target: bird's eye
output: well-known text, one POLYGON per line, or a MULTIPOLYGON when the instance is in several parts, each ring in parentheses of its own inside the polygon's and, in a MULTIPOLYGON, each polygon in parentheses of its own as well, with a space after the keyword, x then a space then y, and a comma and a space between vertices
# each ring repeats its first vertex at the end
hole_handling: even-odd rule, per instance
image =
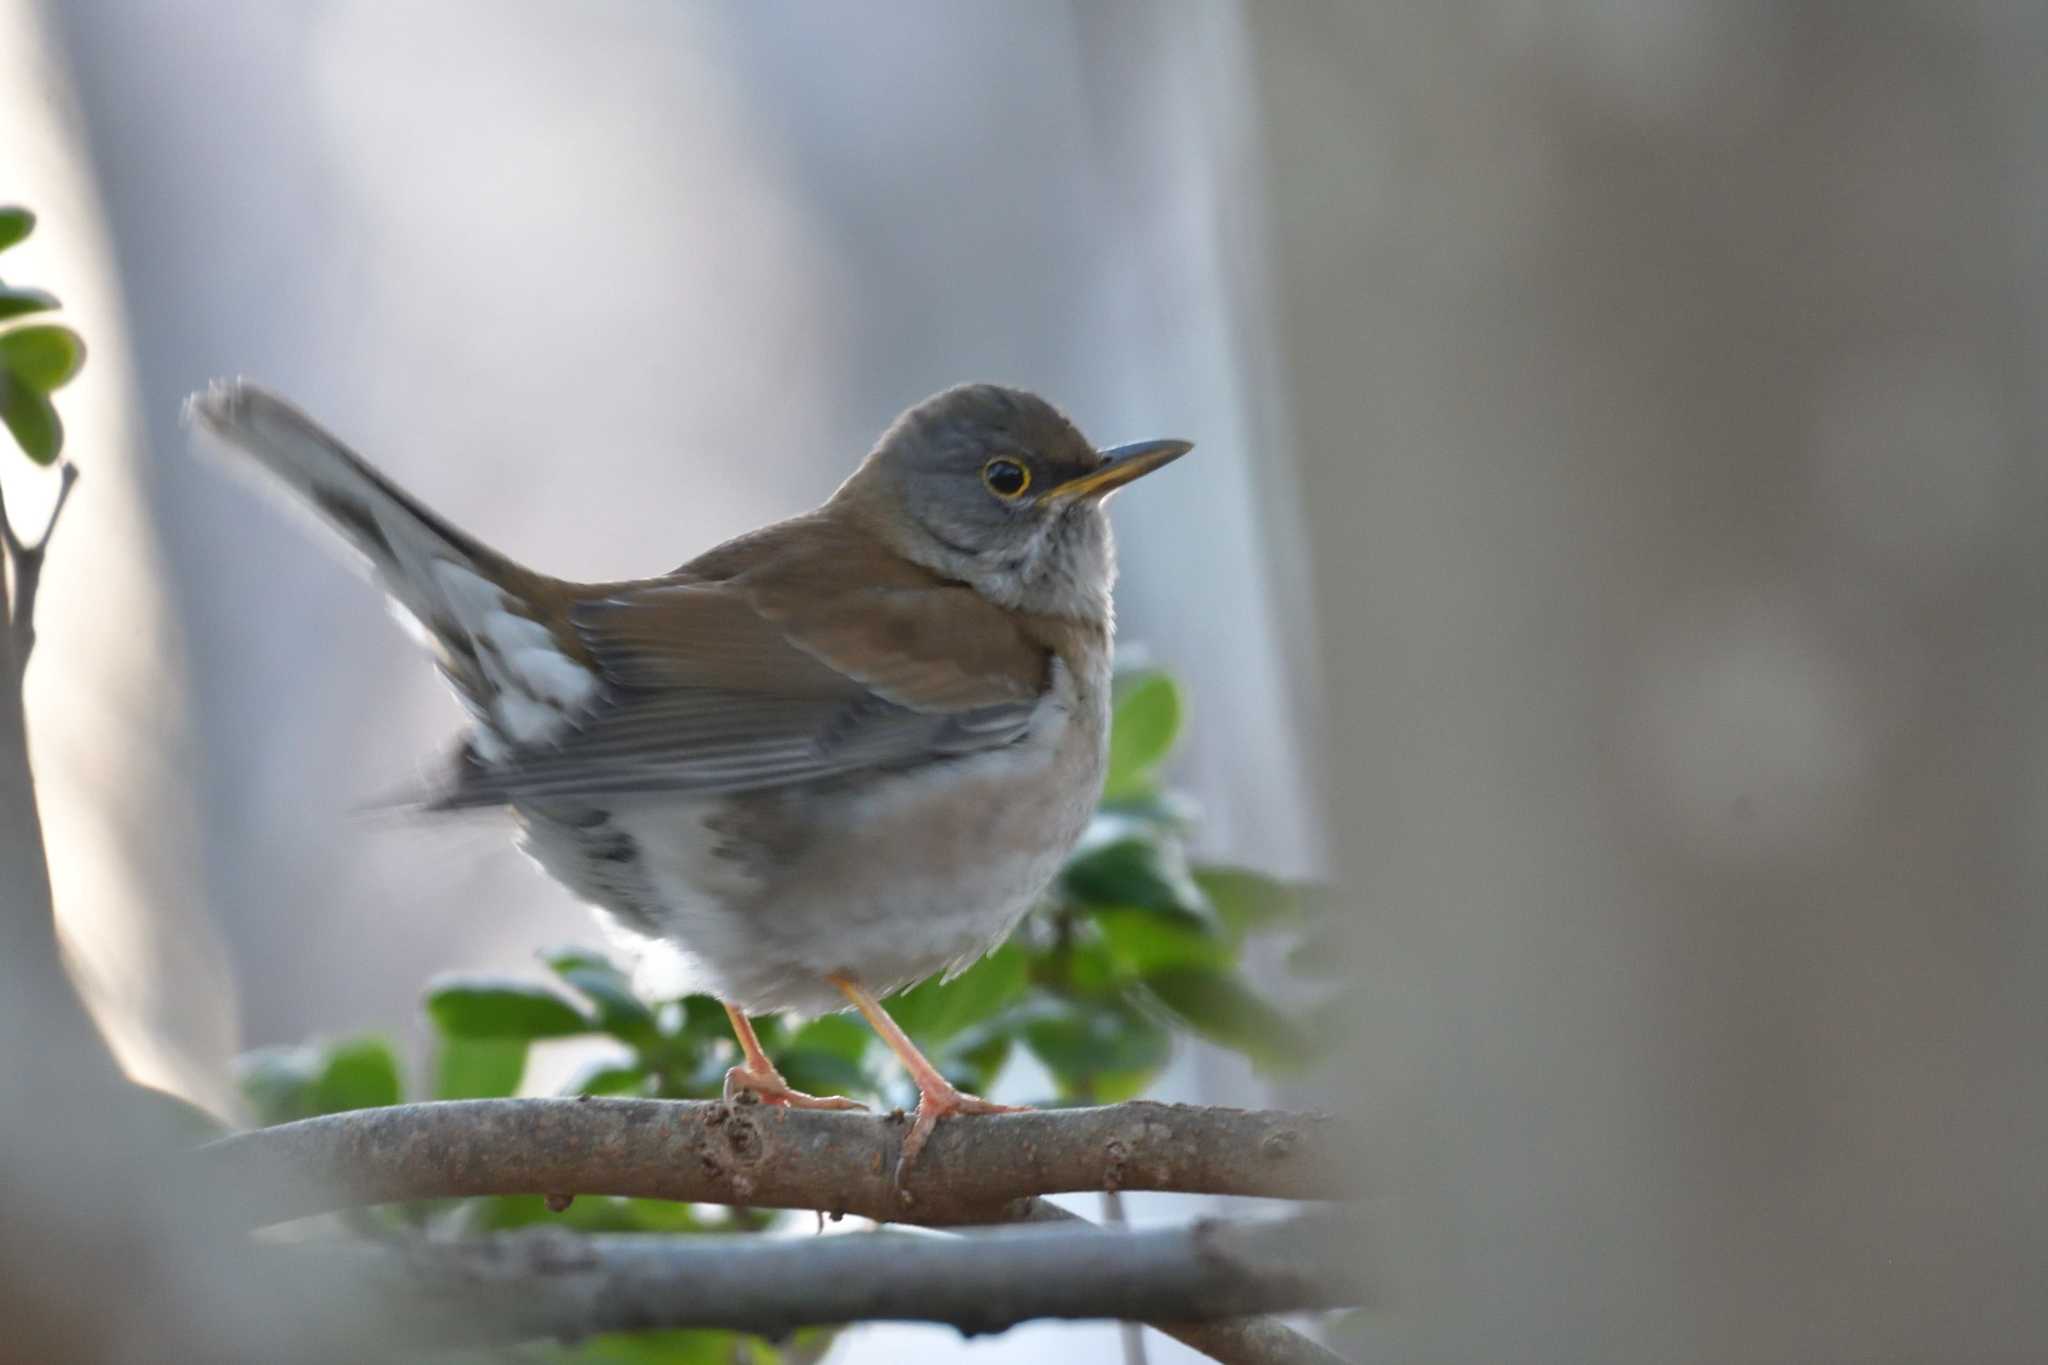
POLYGON ((982 479, 985 485, 999 497, 1008 500, 1022 495, 1030 485, 1031 480, 1029 470, 1018 462, 1005 458, 996 458, 987 462, 982 469, 982 479))

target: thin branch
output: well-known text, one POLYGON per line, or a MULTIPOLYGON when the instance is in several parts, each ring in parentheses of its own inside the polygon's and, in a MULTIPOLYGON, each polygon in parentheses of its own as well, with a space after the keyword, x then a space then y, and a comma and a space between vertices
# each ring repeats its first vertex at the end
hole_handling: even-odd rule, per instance
POLYGON ((5 505, 4 482, 0 482, 0 548, 10 561, 20 557, 27 552, 28 548, 22 541, 13 526, 5 505))
POLYGON ((199 1175, 244 1225, 255 1226, 351 1206, 429 1198, 514 1194, 600 1194, 849 1213, 874 1219, 940 1225, 1010 1222, 1012 1201, 1042 1194, 1115 1188, 1299 1199, 1345 1199, 1359 1194, 1348 1160, 1350 1130, 1329 1116, 1136 1102, 1100 1108, 1009 1114, 942 1123, 900 1187, 892 1177, 906 1123, 900 1117, 776 1109, 741 1103, 592 1098, 453 1101, 358 1111, 229 1136, 198 1149, 199 1175))
POLYGON ((57 932, 49 870, 30 755, 23 691, 28 658, 35 642, 35 609, 45 551, 77 478, 76 466, 63 464, 58 492, 45 530, 32 544, 24 541, 8 517, 4 497, 0 497, 0 555, 6 570, 0 574, 0 884, 7 892, 0 900, 0 957, 18 970, 9 986, 26 1018, 37 1020, 37 1046, 44 1054, 59 1047, 68 1058, 92 1058, 100 1080, 111 1080, 119 1073, 64 964, 57 932))
MULTIPOLYGON (((1148 1321, 1146 1325, 1225 1365, 1348 1365, 1344 1358, 1270 1317, 1243 1317, 1211 1320, 1148 1321)), ((1094 1228, 1086 1219, 1048 1201, 1033 1198, 1015 1206, 1016 1222, 1094 1228)))
POLYGON ((1079 1228, 1039 1227, 983 1229, 955 1239, 887 1232, 818 1238, 576 1236, 559 1232, 514 1234, 459 1244, 414 1243, 396 1248, 355 1244, 293 1248, 288 1254, 311 1279, 331 1284, 346 1276, 389 1292, 399 1307, 461 1304, 461 1319, 444 1319, 447 1344, 579 1338, 610 1331, 705 1327, 731 1328, 777 1337, 806 1326, 880 1320, 938 1322, 971 1334, 1001 1331, 1026 1320, 1139 1317, 1178 1320, 1345 1306, 1362 1298, 1348 1224, 1330 1215, 1305 1215, 1268 1223, 1199 1222, 1189 1227, 1113 1233, 1079 1228))
POLYGON ((68 462, 60 466, 59 488, 43 531, 32 543, 23 541, 7 514, 4 495, 0 495, 0 549, 5 551, 8 573, 7 627, 10 638, 12 668, 18 679, 25 671, 36 637, 34 614, 46 549, 78 479, 77 466, 68 462))
MULTIPOLYGON (((42 532, 33 544, 24 546, 10 524, 4 529, 9 553, 40 555, 45 551, 79 477, 79 471, 76 465, 67 461, 57 467, 60 479, 58 491, 42 532)), ((4 507, 0 507, 0 522, 5 522, 4 507)))

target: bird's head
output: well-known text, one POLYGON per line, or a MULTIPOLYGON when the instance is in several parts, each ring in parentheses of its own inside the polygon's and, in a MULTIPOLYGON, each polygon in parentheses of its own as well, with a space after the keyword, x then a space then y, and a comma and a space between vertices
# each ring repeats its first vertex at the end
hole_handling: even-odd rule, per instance
POLYGON ((1030 392, 988 384, 967 384, 947 390, 909 409, 895 421, 833 499, 832 507, 856 517, 900 554, 970 586, 1006 606, 1073 618, 1107 620, 1114 573, 1113 545, 1103 505, 1116 490, 1188 452, 1186 440, 1152 440, 1098 451, 1055 407, 1030 392))

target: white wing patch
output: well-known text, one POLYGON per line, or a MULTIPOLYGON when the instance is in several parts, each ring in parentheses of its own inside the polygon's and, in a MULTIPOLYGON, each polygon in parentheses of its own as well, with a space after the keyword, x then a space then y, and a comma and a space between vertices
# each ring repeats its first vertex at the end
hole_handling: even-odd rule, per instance
POLYGON ((491 615, 502 614, 507 604, 505 594, 493 583, 460 564, 447 560, 437 560, 430 566, 434 582, 457 624, 472 634, 479 634, 484 621, 491 615))
POLYGON ((542 701, 531 698, 514 691, 502 691, 493 702, 494 718, 503 734, 516 745, 529 746, 554 741, 567 724, 567 719, 561 711, 542 701))
POLYGON ((526 746, 555 742, 596 695, 597 681, 591 671, 558 648, 551 632, 542 624, 517 611, 513 601, 495 584, 462 565, 443 560, 432 565, 433 577, 454 623, 474 641, 478 660, 495 693, 488 703, 489 714, 480 716, 476 755, 489 763, 505 756, 507 745, 526 746))
POLYGON ((489 620, 485 627, 508 671, 521 678, 526 689, 539 698, 566 709, 579 709, 589 702, 596 686, 591 670, 562 653, 545 627, 525 618, 500 613, 489 620))

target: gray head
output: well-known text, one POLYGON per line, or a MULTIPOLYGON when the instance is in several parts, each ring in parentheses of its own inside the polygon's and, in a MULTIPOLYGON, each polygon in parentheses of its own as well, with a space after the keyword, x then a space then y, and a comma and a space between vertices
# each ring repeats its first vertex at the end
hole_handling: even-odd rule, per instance
POLYGON ((1082 619, 1107 619, 1114 567, 1113 545, 1103 505, 1115 490, 1190 450, 1187 441, 1156 440, 1099 451, 1055 407, 1030 392, 988 384, 968 384, 949 389, 909 409, 892 424, 860 467, 835 496, 832 503, 858 516, 902 555, 970 585, 1004 605, 1082 619))

